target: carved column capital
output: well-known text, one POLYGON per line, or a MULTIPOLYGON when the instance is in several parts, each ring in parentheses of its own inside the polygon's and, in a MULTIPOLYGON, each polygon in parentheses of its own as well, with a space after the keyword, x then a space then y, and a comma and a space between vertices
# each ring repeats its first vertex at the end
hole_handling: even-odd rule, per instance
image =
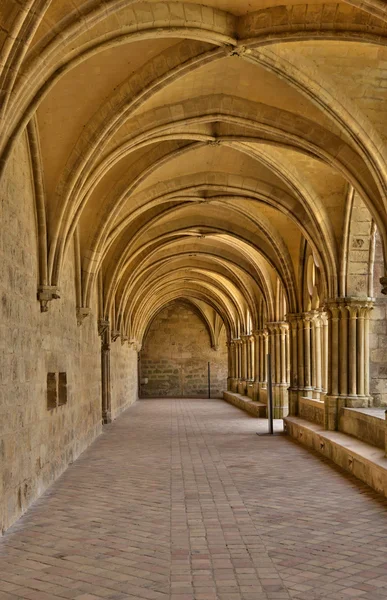
POLYGON ((37 297, 40 303, 41 307, 41 312, 48 312, 48 303, 53 300, 60 298, 58 286, 44 286, 42 285, 38 287, 37 297))
POLYGON ((77 319, 77 323, 79 326, 82 325, 83 321, 90 315, 91 311, 91 309, 86 307, 77 307, 76 312, 77 319))

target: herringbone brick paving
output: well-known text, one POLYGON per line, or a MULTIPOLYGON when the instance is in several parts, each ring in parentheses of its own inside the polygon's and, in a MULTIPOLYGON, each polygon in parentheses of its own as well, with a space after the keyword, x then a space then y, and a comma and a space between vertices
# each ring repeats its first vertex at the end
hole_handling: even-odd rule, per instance
POLYGON ((163 400, 139 401, 106 429, 103 434, 0 541, 0 600, 55 600, 65 598, 80 600, 143 600, 277 600, 295 598, 300 600, 361 598, 365 600, 387 599, 387 503, 368 487, 285 437, 258 437, 254 433, 266 425, 219 400, 163 400))

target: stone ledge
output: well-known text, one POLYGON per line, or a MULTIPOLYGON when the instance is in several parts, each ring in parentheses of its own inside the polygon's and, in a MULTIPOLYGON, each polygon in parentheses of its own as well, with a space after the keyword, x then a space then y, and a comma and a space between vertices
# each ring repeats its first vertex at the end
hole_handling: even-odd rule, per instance
POLYGON ((251 400, 249 397, 239 394, 239 393, 227 391, 228 392, 223 392, 223 396, 224 400, 233 405, 256 417, 267 418, 267 413, 266 415, 267 408, 265 404, 251 400))
POLYGON ((315 450, 358 478, 378 492, 387 497, 387 460, 383 450, 345 434, 335 431, 327 431, 318 425, 296 417, 285 417, 284 422, 286 431, 290 436, 304 445, 315 450))
POLYGON ((384 410, 378 410, 374 411, 371 409, 361 409, 345 408, 340 411, 339 422, 339 431, 345 434, 350 435, 368 444, 375 446, 384 450, 386 442, 385 439, 386 428, 384 410))

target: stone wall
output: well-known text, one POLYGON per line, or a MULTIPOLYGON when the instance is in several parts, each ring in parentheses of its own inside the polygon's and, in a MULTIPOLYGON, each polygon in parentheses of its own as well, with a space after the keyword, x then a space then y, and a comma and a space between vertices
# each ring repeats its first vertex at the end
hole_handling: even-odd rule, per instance
POLYGON ((159 313, 153 321, 145 338, 141 355, 141 379, 147 378, 149 383, 141 385, 141 397, 207 397, 208 391, 208 380, 207 376, 208 362, 211 366, 211 396, 221 398, 223 391, 227 389, 227 352, 225 331, 223 327, 220 338, 218 351, 211 348, 209 334, 203 321, 192 309, 183 303, 177 301, 170 304, 159 313))
POLYGON ((60 284, 61 299, 51 302, 48 313, 41 313, 37 297, 38 267, 34 202, 27 142, 23 136, 15 149, 0 185, 0 311, 0 530, 4 532, 21 514, 101 432, 101 394, 100 341, 97 330, 96 297, 91 305, 92 314, 80 327, 76 323, 75 275, 73 246, 69 250, 60 284), (47 373, 67 373, 67 403, 50 410, 47 407, 47 373))
POLYGON ((111 414, 113 420, 122 412, 137 400, 138 396, 138 354, 134 349, 126 344, 122 345, 119 339, 111 345, 110 355, 111 373, 111 414))
POLYGON ((376 238, 375 254, 374 273, 374 290, 375 304, 374 308, 371 312, 370 325, 370 392, 374 400, 374 406, 387 406, 387 297, 381 293, 381 287, 379 281, 384 274, 383 253, 380 236, 377 233, 376 238))

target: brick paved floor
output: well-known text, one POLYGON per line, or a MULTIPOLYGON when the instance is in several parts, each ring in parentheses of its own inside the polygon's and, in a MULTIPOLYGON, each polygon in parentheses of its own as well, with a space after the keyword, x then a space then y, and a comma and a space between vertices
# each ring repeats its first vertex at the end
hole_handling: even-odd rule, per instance
POLYGON ((104 433, 0 541, 0 600, 54 600, 62 598, 81 600, 143 600, 277 600, 295 598, 302 600, 359 598, 370 600, 387 599, 387 502, 366 486, 283 436, 259 437, 254 432, 265 425, 222 401, 194 400, 146 400, 138 403, 106 429, 104 433))

